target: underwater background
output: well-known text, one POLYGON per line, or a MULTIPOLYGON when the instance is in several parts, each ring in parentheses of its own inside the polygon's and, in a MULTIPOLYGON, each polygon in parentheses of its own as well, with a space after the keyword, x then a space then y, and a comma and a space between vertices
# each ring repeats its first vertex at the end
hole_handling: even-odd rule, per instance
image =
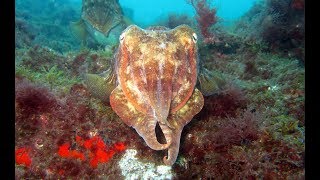
MULTIPOLYGON (((16 111, 15 124, 15 175, 16 179, 200 179, 304 179, 305 129, 305 67, 304 0, 153 0, 15 0, 15 107, 16 111), (120 34, 132 23, 146 30, 151 26, 162 26, 172 29, 182 24, 190 26, 197 34, 199 69, 197 86, 204 95, 204 106, 182 130, 178 159, 172 166, 164 166, 162 159, 168 152, 152 150, 132 127, 127 126, 113 110, 109 102, 109 83, 116 83, 114 76, 114 61, 117 57, 120 34)), ((160 130, 156 128, 157 138, 161 141, 164 137, 160 130)))

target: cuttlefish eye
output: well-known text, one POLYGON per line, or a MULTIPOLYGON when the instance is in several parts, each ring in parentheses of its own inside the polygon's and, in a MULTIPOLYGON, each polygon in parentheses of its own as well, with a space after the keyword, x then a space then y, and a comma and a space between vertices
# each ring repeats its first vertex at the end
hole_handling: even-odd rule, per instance
POLYGON ((195 44, 197 41, 197 36, 194 32, 192 35, 193 41, 195 44))
POLYGON ((124 34, 121 34, 119 38, 120 43, 122 43, 124 39, 124 34))

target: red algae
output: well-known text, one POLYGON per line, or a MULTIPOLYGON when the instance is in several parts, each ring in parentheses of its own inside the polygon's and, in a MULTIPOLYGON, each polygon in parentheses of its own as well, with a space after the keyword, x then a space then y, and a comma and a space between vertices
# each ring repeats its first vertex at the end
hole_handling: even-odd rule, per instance
POLYGON ((62 157, 68 157, 69 156, 69 152, 70 144, 68 143, 66 143, 64 144, 59 147, 58 154, 62 157))
POLYGON ((59 147, 58 154, 62 157, 67 158, 71 158, 76 159, 85 160, 85 158, 84 154, 78 151, 74 150, 69 150, 70 146, 70 144, 68 143, 66 143, 64 144, 59 147))
POLYGON ((31 167, 30 166, 32 162, 32 161, 29 155, 30 149, 28 148, 23 147, 21 148, 16 149, 15 154, 15 156, 16 164, 21 165, 23 165, 27 167, 31 167))
POLYGON ((124 151, 126 148, 125 144, 121 142, 116 143, 114 145, 114 149, 118 151, 124 151))
POLYGON ((22 78, 16 77, 16 147, 24 147, 28 146, 28 151, 17 156, 16 165, 16 178, 21 179, 69 178, 84 177, 93 178, 102 172, 106 173, 110 176, 119 175, 118 168, 114 163, 120 159, 119 154, 126 149, 127 146, 134 146, 141 143, 140 139, 129 133, 130 129, 121 123, 107 105, 103 104, 96 99, 92 99, 85 86, 76 83, 71 89, 69 93, 59 95, 42 86, 37 85, 22 78), (33 99, 32 106, 27 104, 27 100, 33 97, 41 97, 45 97, 44 102, 41 98, 33 99), (32 157, 27 153, 32 151, 32 157), (31 88, 32 92, 27 91, 31 88))
POLYGON ((190 0, 191 5, 192 5, 195 10, 197 14, 197 17, 196 17, 201 34, 204 38, 204 42, 207 43, 213 43, 218 40, 214 37, 214 35, 209 30, 211 26, 217 23, 216 9, 214 8, 210 8, 210 6, 209 1, 205 0, 190 0))
POLYGON ((213 95, 205 98, 205 104, 202 111, 200 112, 198 116, 202 119, 206 119, 213 116, 216 117, 224 117, 222 118, 231 117, 236 117, 239 112, 246 108, 248 101, 244 93, 241 89, 237 87, 232 85, 227 85, 224 90, 218 94, 213 95))
MULTIPOLYGON (((89 163, 92 168, 97 168, 97 166, 101 163, 106 163, 118 152, 124 151, 126 148, 125 144, 121 142, 116 143, 113 147, 109 148, 106 145, 100 136, 94 136, 86 140, 83 140, 83 138, 79 136, 75 137, 76 144, 77 142, 79 149, 81 146, 88 150, 89 152, 89 163)), ((70 144, 68 143, 63 143, 59 148, 58 153, 62 158, 80 159, 81 161, 85 160, 85 156, 84 153, 82 153, 76 150, 70 150, 70 144)))

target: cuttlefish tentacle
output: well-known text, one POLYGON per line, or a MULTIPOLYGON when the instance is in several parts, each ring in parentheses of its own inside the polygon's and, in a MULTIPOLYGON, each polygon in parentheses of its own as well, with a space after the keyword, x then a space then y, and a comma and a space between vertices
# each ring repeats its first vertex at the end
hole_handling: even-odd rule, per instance
POLYGON ((166 165, 172 165, 176 161, 179 151, 180 144, 180 140, 182 129, 177 130, 179 131, 175 131, 171 137, 172 139, 173 137, 171 144, 168 149, 168 155, 166 156, 164 156, 163 160, 166 165))
POLYGON ((167 149, 170 145, 171 142, 167 142, 166 144, 162 144, 157 141, 156 132, 155 134, 155 129, 157 121, 155 121, 153 117, 149 117, 147 116, 145 117, 149 119, 146 119, 142 121, 138 124, 133 126, 139 135, 144 139, 146 143, 151 149, 158 150, 162 150, 167 149))

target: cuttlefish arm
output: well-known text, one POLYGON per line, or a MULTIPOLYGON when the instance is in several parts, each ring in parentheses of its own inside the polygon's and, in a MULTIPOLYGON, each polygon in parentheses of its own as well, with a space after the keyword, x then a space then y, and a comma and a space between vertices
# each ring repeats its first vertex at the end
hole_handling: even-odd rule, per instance
POLYGON ((167 132, 168 133, 164 133, 167 143, 169 140, 171 143, 168 149, 168 155, 163 158, 164 163, 167 165, 173 165, 177 158, 179 152, 180 142, 181 133, 185 125, 189 123, 196 114, 199 113, 202 108, 204 103, 204 99, 201 93, 198 89, 195 89, 192 95, 185 105, 180 109, 173 114, 169 115, 168 120, 169 123, 175 127, 173 129, 169 127, 165 124, 160 124, 160 128, 161 128, 163 132, 167 132))
POLYGON ((147 145, 151 148, 155 150, 162 150, 166 149, 170 146, 170 142, 166 141, 168 142, 166 144, 162 144, 157 141, 156 133, 155 130, 157 122, 157 120, 152 116, 148 114, 145 114, 137 110, 133 105, 133 104, 128 101, 127 98, 122 90, 120 86, 119 86, 113 90, 110 97, 110 105, 111 105, 113 109, 127 125, 133 127, 137 132, 145 141, 147 145))

